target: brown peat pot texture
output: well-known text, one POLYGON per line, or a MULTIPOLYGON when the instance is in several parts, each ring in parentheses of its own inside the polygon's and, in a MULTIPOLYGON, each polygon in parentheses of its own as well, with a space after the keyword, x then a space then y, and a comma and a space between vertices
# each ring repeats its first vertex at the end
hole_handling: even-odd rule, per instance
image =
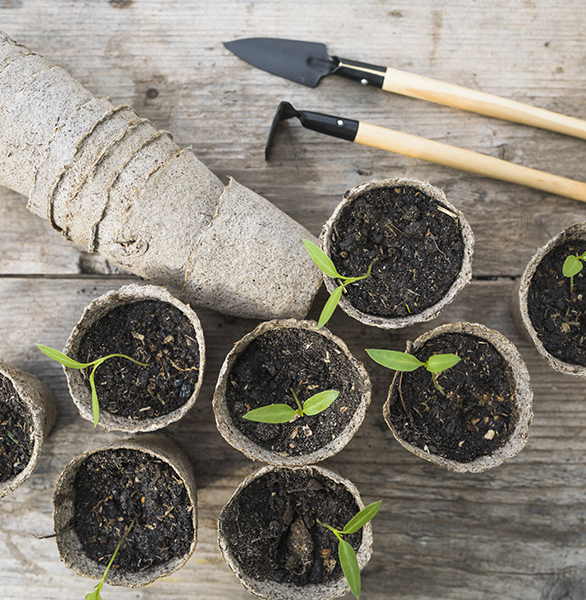
POLYGON ((586 251, 586 241, 570 241, 555 248, 545 256, 535 271, 529 290, 528 301, 528 311, 533 325, 548 352, 561 361, 586 367, 586 347, 584 343, 586 339, 586 279, 582 271, 574 277, 574 291, 570 295, 570 279, 563 276, 561 267, 569 254, 580 255, 586 251))
POLYGON ((158 300, 144 300, 116 307, 91 327, 81 341, 77 356, 78 361, 88 362, 113 353, 123 353, 149 365, 144 367, 120 357, 110 359, 102 364, 96 372, 95 381, 101 410, 114 414, 139 420, 165 415, 177 409, 189 399, 198 385, 200 356, 194 328, 177 308, 158 300))
POLYGON ((33 429, 31 423, 31 416, 29 411, 22 403, 11 381, 0 372, 0 484, 15 477, 24 470, 31 458, 34 444, 34 440, 32 436, 33 429))
POLYGON ((132 523, 132 528, 121 546, 108 576, 108 584, 131 587, 142 586, 181 567, 193 552, 196 541, 196 526, 195 485, 190 465, 184 455, 166 438, 151 434, 85 453, 74 459, 61 474, 54 496, 54 518, 60 556, 68 566, 80 574, 92 577, 101 577, 120 540, 132 523))
POLYGON ((408 347, 408 351, 424 363, 434 354, 456 353, 461 359, 459 363, 437 375, 437 381, 445 395, 436 388, 429 372, 423 367, 411 372, 396 372, 385 408, 385 418, 394 434, 403 445, 420 456, 454 470, 477 472, 496 465, 520 451, 525 444, 532 415, 528 372, 517 351, 504 336, 478 325, 465 323, 440 327, 408 347))
MULTIPOLYGON (((369 277, 346 287, 340 305, 347 313, 365 323, 386 328, 396 328, 434 318, 471 278, 471 260, 474 242, 472 233, 461 212, 450 204, 441 190, 421 181, 410 179, 372 180, 349 191, 324 228, 320 237, 322 247, 332 260, 338 272, 345 277, 365 276, 372 262, 372 271, 369 277)), ((326 285, 331 294, 336 284, 330 278, 325 278, 326 285)))
POLYGON ((314 463, 334 454, 343 448, 360 425, 370 401, 371 384, 366 370, 350 353, 344 342, 326 329, 318 329, 314 321, 284 320, 263 323, 237 343, 224 362, 214 396, 214 409, 219 430, 227 441, 254 460, 291 466, 314 463), (301 404, 311 396, 327 390, 337 390, 340 394, 327 409, 316 415, 297 416, 289 423, 273 424, 252 421, 242 418, 249 410, 276 404, 287 404, 297 411, 298 407, 291 390, 295 392, 301 404))
MULTIPOLYGON (((231 567, 248 590, 259 597, 284 600, 333 598, 347 592, 348 588, 339 563, 337 541, 334 534, 318 523, 318 520, 340 529, 360 510, 364 507, 354 486, 327 469, 312 466, 295 468, 279 467, 265 467, 245 480, 221 512, 218 523, 220 549, 231 567)), ((367 524, 363 529, 345 538, 356 551, 360 568, 369 560, 372 540, 372 528, 367 524)))

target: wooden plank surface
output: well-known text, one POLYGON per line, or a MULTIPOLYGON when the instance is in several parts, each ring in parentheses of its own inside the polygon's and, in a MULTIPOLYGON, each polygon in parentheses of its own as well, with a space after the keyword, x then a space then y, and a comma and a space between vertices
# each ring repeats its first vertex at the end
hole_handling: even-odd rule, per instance
MULTIPOLYGON (((580 1, 473 0, 383 0, 261 3, 249 0, 157 0, 0 0, 0 29, 69 71, 94 93, 128 103, 159 127, 171 131, 179 145, 191 145, 199 158, 221 177, 231 176, 264 196, 316 234, 348 188, 370 178, 408 176, 427 180, 445 190, 452 202, 465 213, 476 235, 473 282, 437 320, 393 333, 366 327, 337 312, 330 327, 367 366, 373 381, 373 401, 364 423, 348 447, 327 463, 356 484, 366 501, 384 500, 374 523, 374 555, 363 574, 363 599, 372 600, 580 599, 586 597, 586 532, 584 521, 586 490, 586 418, 584 382, 552 371, 515 329, 508 308, 510 292, 534 250, 563 228, 586 218, 585 204, 329 138, 302 129, 296 120, 281 125, 271 162, 264 162, 264 145, 273 114, 282 99, 299 108, 337 114, 440 141, 584 181, 584 141, 368 89, 334 77, 326 78, 313 90, 255 70, 226 51, 221 42, 258 35, 324 41, 332 54, 397 68, 486 91, 586 119, 584 64, 586 13, 580 1), (381 415, 391 373, 368 362, 364 347, 404 348, 405 341, 436 325, 462 320, 480 322, 501 332, 517 345, 528 364, 535 397, 535 416, 526 450, 499 468, 477 476, 451 473, 412 456, 395 442, 381 415)), ((27 210, 25 198, 0 187, 0 358, 44 379, 56 395, 60 415, 36 470, 24 486, 0 501, 0 598, 81 599, 94 585, 61 565, 54 540, 32 537, 52 533, 51 491, 62 468, 77 454, 125 435, 94 430, 80 418, 68 394, 62 370, 33 348, 36 341, 61 348, 85 306, 93 297, 137 279, 68 243, 27 210)), ((233 600, 250 598, 224 563, 216 546, 216 518, 241 479, 258 467, 224 442, 215 426, 210 402, 220 365, 233 343, 258 323, 200 310, 209 355, 203 389, 193 411, 165 431, 186 451, 193 464, 199 488, 200 539, 192 559, 173 576, 136 590, 105 587, 105 600, 203 598, 233 600)), ((327 295, 321 289, 309 316, 316 319, 327 295)))

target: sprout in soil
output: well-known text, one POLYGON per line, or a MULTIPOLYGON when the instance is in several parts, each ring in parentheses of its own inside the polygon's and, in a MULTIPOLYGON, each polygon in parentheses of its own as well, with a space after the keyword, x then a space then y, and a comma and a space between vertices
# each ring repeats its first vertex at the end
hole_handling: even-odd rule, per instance
POLYGON ((85 595, 85 600, 102 600, 100 594, 107 575, 111 567, 122 544, 130 532, 134 524, 134 519, 129 525, 126 530, 124 534, 118 543, 114 552, 111 558, 101 579, 95 587, 93 591, 85 595))
POLYGON ((316 245, 307 239, 303 239, 303 243, 309 255, 316 265, 326 276, 341 281, 340 285, 336 287, 324 307, 318 321, 318 328, 323 327, 330 319, 339 301, 344 290, 348 285, 367 278, 371 275, 372 267, 377 258, 373 259, 369 266, 366 274, 358 277, 345 277, 339 274, 332 260, 316 245))
POLYGON ((98 367, 109 358, 119 357, 127 359, 141 366, 146 367, 148 365, 123 354, 113 354, 100 358, 88 363, 81 363, 72 359, 66 355, 57 350, 41 344, 35 344, 44 354, 68 368, 77 369, 81 370, 89 367, 93 367, 89 377, 92 399, 92 406, 94 425, 94 429, 97 425, 99 420, 99 405, 95 383, 95 373, 98 367))
POLYGON ((340 392, 336 390, 327 390, 316 394, 307 399, 302 406, 293 388, 290 389, 298 407, 297 410, 286 404, 275 404, 262 407, 248 411, 243 417, 248 420, 266 423, 287 423, 294 419, 297 415, 302 416, 311 416, 316 415, 322 412, 330 406, 338 396, 340 392))
POLYGON ((574 288, 574 276, 578 274, 582 270, 583 266, 582 260, 586 262, 586 252, 579 256, 573 255, 569 255, 566 259, 563 266, 563 275, 570 278, 570 295, 573 294, 574 288))
POLYGON ((339 559, 344 575, 353 594, 358 599, 360 595, 361 586, 360 571, 356 555, 352 546, 341 537, 344 535, 348 535, 356 532, 374 518, 380 507, 382 501, 378 501, 367 506, 358 513, 346 524, 342 530, 338 530, 333 527, 318 520, 318 523, 333 532, 339 542, 338 549, 339 559))
POLYGON ((431 374, 434 385, 439 392, 446 397, 446 393, 437 381, 437 375, 442 372, 454 366, 460 362, 461 358, 455 354, 437 354, 432 356, 424 363, 411 354, 389 350, 367 349, 366 352, 374 361, 383 366, 393 370, 406 372, 413 371, 420 367, 424 366, 431 374))

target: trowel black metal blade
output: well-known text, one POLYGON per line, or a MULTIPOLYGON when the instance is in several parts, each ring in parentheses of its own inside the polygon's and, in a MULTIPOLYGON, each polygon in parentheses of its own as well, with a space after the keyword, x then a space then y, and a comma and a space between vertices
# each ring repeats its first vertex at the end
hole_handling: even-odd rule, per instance
POLYGON ((321 78, 332 73, 338 64, 337 60, 329 56, 325 45, 320 43, 294 41, 285 39, 265 38, 248 38, 225 43, 223 45, 240 58, 252 65, 268 72, 310 87, 316 87, 321 78))

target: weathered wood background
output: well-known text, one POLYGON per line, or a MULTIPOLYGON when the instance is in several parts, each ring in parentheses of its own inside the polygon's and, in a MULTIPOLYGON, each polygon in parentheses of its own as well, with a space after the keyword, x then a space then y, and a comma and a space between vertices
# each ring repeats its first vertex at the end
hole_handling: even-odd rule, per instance
MULTIPOLYGON (((297 108, 339 114, 451 144, 584 181, 586 141, 466 113, 365 88, 339 78, 329 77, 313 90, 253 69, 225 50, 221 42, 257 35, 324 41, 332 54, 398 68, 493 93, 586 119, 586 11, 582 0, 360 0, 265 2, 249 0, 0 0, 0 29, 67 70, 94 93, 129 103, 158 127, 170 130, 179 144, 192 146, 197 156, 220 176, 230 175, 260 193, 317 234, 346 189, 370 177, 411 176, 439 185, 467 216, 476 235, 475 279, 444 314, 431 324, 391 333, 369 328, 337 313, 330 326, 367 366, 374 383, 373 403, 356 437, 329 465, 354 482, 367 502, 383 499, 383 507, 373 523, 376 552, 363 574, 363 600, 586 599, 586 417, 584 381, 554 373, 515 330, 508 308, 510 291, 535 249, 567 226, 586 218, 586 206, 578 202, 329 138, 302 129, 297 121, 282 125, 270 164, 264 161, 263 150, 271 119, 280 100, 290 100, 297 108), (395 442, 381 415, 391 373, 368 362, 364 347, 399 348, 431 326, 460 320, 480 322, 509 336, 528 362, 535 394, 535 416, 528 445, 518 457, 480 476, 453 474, 412 456, 395 442)), ((69 244, 25 208, 25 198, 0 188, 0 358, 46 380, 58 399, 59 418, 35 473, 23 486, 0 502, 0 597, 6 600, 37 599, 81 600, 94 584, 61 565, 54 540, 32 537, 52 533, 52 490, 60 471, 75 455, 121 436, 97 430, 80 418, 69 397, 61 368, 43 357, 34 347, 35 341, 61 348, 86 304, 96 296, 136 279, 69 244)), ((207 340, 208 368, 202 393, 190 414, 166 430, 191 457, 199 486, 200 541, 190 562, 174 576, 138 590, 105 587, 106 600, 200 598, 230 600, 250 598, 223 561, 216 546, 216 518, 240 480, 258 467, 225 443, 215 428, 210 401, 220 365, 233 343, 257 324, 200 310, 207 340)), ((309 316, 316 318, 326 297, 322 289, 309 316)))

